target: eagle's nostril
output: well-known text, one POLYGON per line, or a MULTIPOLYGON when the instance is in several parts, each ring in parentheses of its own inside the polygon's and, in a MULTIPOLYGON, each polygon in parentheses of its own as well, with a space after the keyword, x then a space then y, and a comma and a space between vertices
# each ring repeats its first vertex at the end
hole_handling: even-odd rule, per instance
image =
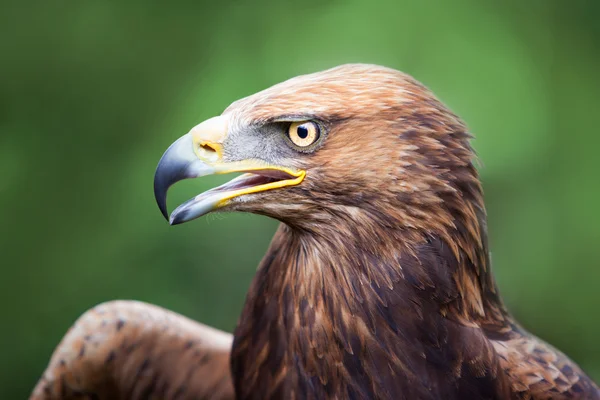
POLYGON ((214 147, 209 144, 201 144, 200 147, 207 152, 215 152, 216 154, 217 150, 214 147))
POLYGON ((220 158, 220 146, 209 142, 202 142, 198 143, 196 152, 199 158, 203 159, 210 162, 217 162, 220 158))

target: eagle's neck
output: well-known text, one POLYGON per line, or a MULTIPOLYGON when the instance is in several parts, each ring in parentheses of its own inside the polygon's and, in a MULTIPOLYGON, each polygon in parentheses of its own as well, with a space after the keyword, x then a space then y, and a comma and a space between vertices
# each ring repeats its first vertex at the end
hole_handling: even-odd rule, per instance
POLYGON ((349 398, 356 381, 371 379, 355 386, 369 397, 374 397, 377 385, 388 385, 371 381, 374 375, 387 374, 388 365, 403 365, 395 374, 406 375, 397 378, 406 383, 405 393, 410 393, 411 364, 421 357, 419 340, 430 340, 443 321, 449 320, 483 327, 490 326, 499 332, 511 322, 498 296, 488 265, 476 265, 487 262, 487 248, 468 248, 460 240, 449 243, 442 235, 422 234, 417 231, 383 231, 376 238, 357 231, 333 232, 329 235, 316 235, 281 225, 253 281, 236 331, 232 354, 232 369, 239 398, 252 398, 252 393, 269 393, 273 395, 295 392, 300 399, 330 392, 349 398))

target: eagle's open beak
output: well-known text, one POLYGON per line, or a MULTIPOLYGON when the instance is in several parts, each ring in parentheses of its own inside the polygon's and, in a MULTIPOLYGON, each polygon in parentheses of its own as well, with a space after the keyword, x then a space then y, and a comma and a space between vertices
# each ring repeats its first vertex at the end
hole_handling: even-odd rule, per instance
POLYGON ((271 165, 263 161, 253 159, 240 161, 228 162, 223 161, 223 144, 228 132, 228 121, 226 117, 220 116, 209 119, 196 126, 188 133, 173 143, 164 154, 159 162, 155 173, 154 184, 155 199, 163 215, 174 225, 192 220, 224 206, 232 199, 243 195, 300 184, 305 176, 305 171, 271 165), (182 204, 174 210, 169 218, 167 208, 167 192, 169 187, 180 180, 215 174, 225 174, 235 172, 248 172, 220 186, 204 192, 182 204))

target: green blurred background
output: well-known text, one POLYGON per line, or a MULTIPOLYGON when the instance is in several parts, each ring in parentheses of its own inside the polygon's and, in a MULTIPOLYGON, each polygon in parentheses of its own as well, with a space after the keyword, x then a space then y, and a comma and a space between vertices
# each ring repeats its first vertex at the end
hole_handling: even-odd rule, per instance
MULTIPOLYGON (((152 182, 155 165, 168 145, 195 124, 222 111, 230 102, 290 77, 347 62, 379 63, 406 71, 425 83, 466 120, 477 137, 474 144, 482 160, 495 272, 508 306, 526 327, 572 356, 594 377, 600 380, 600 289, 600 183, 598 162, 600 97, 600 1, 401 1, 373 2, 351 1, 254 2, 60 1, 2 1, 0 13, 0 210, 1 216, 0 339, 0 399, 25 399, 64 332, 83 311, 100 302, 119 298, 146 300, 231 332, 253 273, 277 225, 272 219, 249 215, 213 215, 183 226, 168 227, 153 200, 152 182)), ((171 207, 227 177, 183 182, 172 191, 171 207)))

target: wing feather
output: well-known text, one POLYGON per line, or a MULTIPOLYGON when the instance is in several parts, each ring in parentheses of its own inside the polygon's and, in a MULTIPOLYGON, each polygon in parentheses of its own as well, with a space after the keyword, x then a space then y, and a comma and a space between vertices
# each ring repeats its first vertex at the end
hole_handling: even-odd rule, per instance
POLYGON ((565 355, 539 339, 532 336, 520 334, 514 338, 506 341, 491 340, 499 357, 502 368, 509 379, 514 392, 518 393, 521 399, 529 400, 546 399, 560 400, 575 399, 584 399, 589 400, 600 399, 600 391, 593 381, 574 363, 565 355))
POLYGON ((96 399, 205 399, 234 399, 229 364, 232 335, 195 322, 185 317, 156 306, 136 301, 111 301, 97 306, 84 313, 69 330, 55 351, 45 372, 33 391, 30 400, 47 400, 83 398, 96 399))

